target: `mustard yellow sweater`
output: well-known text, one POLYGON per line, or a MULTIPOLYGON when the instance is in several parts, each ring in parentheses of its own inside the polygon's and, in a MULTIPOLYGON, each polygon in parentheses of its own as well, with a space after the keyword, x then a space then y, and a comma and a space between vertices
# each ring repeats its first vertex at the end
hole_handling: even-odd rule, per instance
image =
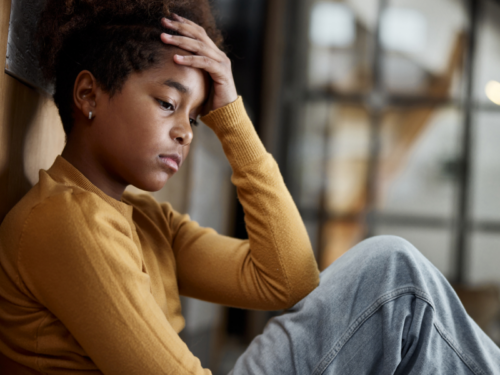
POLYGON ((223 236, 190 220, 188 216, 179 214, 167 203, 159 203, 149 196, 125 193, 121 202, 107 196, 60 155, 48 171, 40 170, 40 181, 10 212, 0 227, 0 373, 9 375, 28 374, 114 374, 119 375, 210 374, 190 352, 178 335, 184 326, 179 294, 231 306, 255 309, 280 309, 290 307, 312 291, 318 284, 318 271, 307 234, 298 212, 284 184, 276 163, 265 150, 247 116, 241 99, 202 118, 218 135, 233 170, 233 181, 244 209, 249 240, 240 240, 223 236))

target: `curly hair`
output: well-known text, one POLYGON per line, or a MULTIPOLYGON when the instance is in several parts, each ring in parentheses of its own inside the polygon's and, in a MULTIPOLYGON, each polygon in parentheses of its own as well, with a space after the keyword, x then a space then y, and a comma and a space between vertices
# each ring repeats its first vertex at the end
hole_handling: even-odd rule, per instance
POLYGON ((175 13, 196 23, 203 27, 211 39, 221 48, 222 36, 216 25, 208 0, 48 0, 39 20, 36 43, 39 50, 39 62, 45 79, 54 85, 53 99, 58 108, 66 136, 70 134, 74 124, 72 109, 74 83, 79 73, 83 70, 91 71, 101 88, 112 96, 121 90, 126 80, 131 73, 144 71, 160 63, 168 46, 161 42, 160 35, 163 31, 175 35, 175 31, 163 28, 160 21, 162 17, 171 18, 171 13, 175 13))

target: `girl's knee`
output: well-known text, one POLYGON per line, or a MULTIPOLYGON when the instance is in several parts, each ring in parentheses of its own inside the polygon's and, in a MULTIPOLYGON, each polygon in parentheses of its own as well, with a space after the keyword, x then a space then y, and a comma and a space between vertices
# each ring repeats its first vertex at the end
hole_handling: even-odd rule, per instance
POLYGON ((382 262, 391 259, 398 258, 407 259, 411 261, 418 261, 423 255, 409 242, 403 238, 397 236, 387 235, 380 236, 375 236, 363 241, 352 249, 358 251, 360 257, 366 257, 370 259, 376 259, 382 262))
POLYGON ((349 274, 365 280, 380 280, 386 278, 392 278, 400 274, 413 274, 417 269, 426 273, 430 266, 430 262, 409 242, 401 237, 385 235, 370 238, 363 241, 358 244, 336 261, 321 274, 321 279, 327 280, 332 278, 336 279, 335 274, 349 274))

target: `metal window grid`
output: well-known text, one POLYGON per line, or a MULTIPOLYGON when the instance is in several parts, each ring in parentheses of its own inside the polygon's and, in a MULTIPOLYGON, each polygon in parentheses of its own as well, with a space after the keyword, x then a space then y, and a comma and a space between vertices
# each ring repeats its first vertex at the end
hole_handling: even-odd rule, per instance
MULTIPOLYGON (((380 0, 376 27, 372 68, 374 74, 372 91, 365 95, 348 95, 308 89, 306 75, 308 43, 308 20, 310 12, 310 3, 303 0, 288 0, 285 18, 286 45, 284 57, 279 129, 284 138, 280 144, 275 146, 277 152, 276 156, 281 166, 285 180, 293 196, 297 198, 297 183, 294 179, 288 153, 293 132, 300 127, 300 122, 304 120, 304 102, 324 101, 330 103, 341 103, 362 104, 370 110, 370 153, 367 183, 368 199, 366 211, 367 236, 373 235, 374 226, 380 223, 419 228, 453 228, 454 277, 452 281, 458 283, 466 283, 466 270, 471 230, 492 233, 500 233, 500 221, 473 221, 470 214, 471 198, 470 190, 474 133, 474 113, 479 110, 483 111, 500 112, 500 106, 475 102, 473 97, 474 77, 474 67, 480 12, 483 3, 491 0, 464 0, 468 8, 468 34, 466 50, 464 57, 463 79, 465 84, 464 96, 460 99, 435 99, 427 97, 406 97, 387 93, 384 88, 382 76, 382 61, 384 52, 380 44, 380 15, 389 5, 388 0, 380 0), (375 202, 377 183, 377 169, 380 153, 380 129, 383 109, 387 106, 398 107, 432 106, 436 108, 450 106, 460 109, 464 115, 461 138, 460 153, 460 171, 457 183, 456 215, 451 221, 440 217, 385 214, 376 211, 375 202), (373 100, 373 96, 385 98, 383 102, 373 100)), ((347 215, 341 216, 329 214, 323 205, 316 210, 298 206, 304 220, 316 220, 320 228, 329 220, 357 221, 360 217, 347 215)), ((322 159, 327 161, 327 154, 322 159)))

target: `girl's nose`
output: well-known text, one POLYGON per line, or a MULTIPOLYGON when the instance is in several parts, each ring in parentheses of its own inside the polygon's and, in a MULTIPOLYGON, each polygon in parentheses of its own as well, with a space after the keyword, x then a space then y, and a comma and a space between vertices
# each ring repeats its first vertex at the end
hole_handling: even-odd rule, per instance
POLYGON ((193 137, 193 133, 189 118, 186 120, 179 121, 171 128, 170 132, 170 136, 172 140, 183 146, 189 145, 192 141, 193 137))

